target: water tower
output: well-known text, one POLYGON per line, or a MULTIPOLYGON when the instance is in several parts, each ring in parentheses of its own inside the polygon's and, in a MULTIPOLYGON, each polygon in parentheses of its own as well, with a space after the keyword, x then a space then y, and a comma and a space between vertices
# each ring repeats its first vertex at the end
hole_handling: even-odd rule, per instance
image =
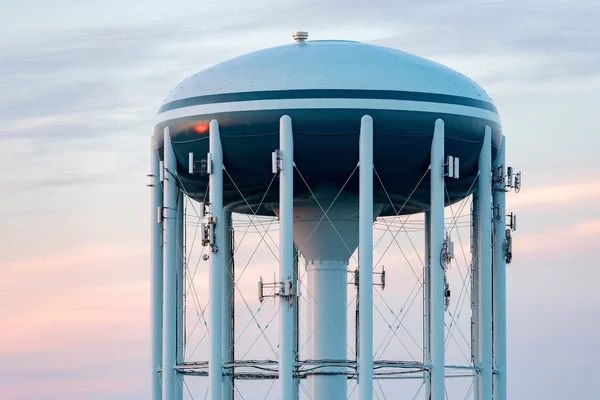
POLYGON ((444 305, 448 291, 445 285, 446 265, 454 247, 444 230, 444 207, 472 195, 474 223, 473 364, 467 367, 475 376, 475 399, 506 399, 506 264, 511 255, 510 227, 515 225, 512 216, 506 224, 505 192, 520 185, 520 175, 505 167, 505 145, 499 115, 489 95, 472 80, 442 65, 393 49, 349 41, 308 41, 306 32, 296 32, 291 44, 255 52, 213 66, 184 80, 172 90, 159 111, 152 141, 152 256, 153 274, 152 309, 152 400, 182 400, 182 377, 193 373, 209 377, 209 400, 233 399, 236 378, 279 379, 279 399, 345 399, 347 379, 358 379, 359 399, 373 399, 373 383, 382 368, 411 368, 421 373, 428 399, 445 400, 444 305), (373 360, 373 225, 374 219, 425 212, 426 247, 423 360, 411 362, 373 360), (279 223, 279 273, 275 282, 261 282, 259 290, 271 286, 279 305, 279 337, 278 358, 252 374, 239 372, 249 366, 233 355, 232 296, 232 213, 277 216, 279 223), (210 275, 210 358, 192 371, 183 358, 183 256, 183 195, 195 200, 203 225, 197 241, 206 247, 210 275), (347 360, 347 268, 350 257, 358 247, 359 294, 357 360, 347 360), (298 298, 301 294, 308 298, 308 329, 312 334, 306 359, 298 357, 298 298), (301 285, 296 278, 298 252, 306 261, 307 280, 301 285), (308 389, 304 397, 298 391, 299 380, 305 380, 308 389), (276 373, 264 373, 271 366, 276 373))

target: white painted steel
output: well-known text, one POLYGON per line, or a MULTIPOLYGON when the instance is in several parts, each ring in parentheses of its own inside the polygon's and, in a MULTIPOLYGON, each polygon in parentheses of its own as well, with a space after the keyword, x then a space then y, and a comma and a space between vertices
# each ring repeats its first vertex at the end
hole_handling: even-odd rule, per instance
MULTIPOLYGON (((426 365, 431 365, 431 352, 430 335, 431 329, 430 306, 431 282, 431 258, 430 251, 431 213, 429 210, 424 213, 425 225, 424 229, 425 233, 425 245, 424 251, 425 255, 423 301, 423 313, 424 317, 423 324, 423 363, 426 365)), ((424 372, 425 399, 429 399, 431 391, 431 376, 429 371, 424 372)))
POLYGON ((163 286, 163 260, 162 237, 163 222, 162 221, 163 195, 162 185, 160 179, 161 175, 160 168, 163 165, 159 161, 154 137, 151 138, 151 214, 150 218, 151 224, 151 272, 152 276, 151 299, 151 323, 152 327, 151 338, 151 400, 161 400, 162 396, 161 379, 159 370, 162 368, 162 352, 163 286), (161 216, 157 219, 157 212, 161 216))
MULTIPOLYGON (((293 279, 294 248, 293 237, 293 209, 294 205, 293 192, 294 163, 293 158, 294 149, 293 142, 292 121, 289 116, 281 116, 280 121, 280 146, 282 165, 280 172, 279 212, 280 234, 280 282, 293 279)), ((280 386, 280 400, 293 400, 294 386, 293 371, 295 355, 293 340, 294 313, 290 303, 290 297, 280 296, 279 312, 280 322, 279 374, 280 386)), ((297 299, 292 297, 292 301, 297 302, 297 299)))
MULTIPOLYGON (((493 204, 498 216, 494 220, 493 226, 494 234, 493 261, 493 339, 494 366, 497 372, 494 376, 493 395, 493 400, 507 400, 507 350, 506 333, 507 329, 506 322, 507 318, 506 313, 506 260, 505 251, 506 229, 506 195, 503 178, 501 183, 496 185, 493 195, 493 204)), ((506 149, 506 138, 503 137, 501 147, 496 160, 495 168, 502 168, 503 176, 506 169, 505 155, 506 149)))
MULTIPOLYGON (((233 362, 234 358, 234 345, 233 322, 234 311, 232 302, 234 283, 234 277, 232 248, 233 232, 231 207, 224 207, 222 220, 224 233, 224 239, 221 248, 223 255, 223 306, 222 351, 224 364, 233 362)), ((222 400, 234 400, 234 380, 232 375, 223 377, 222 392, 222 400)), ((233 368, 225 368, 224 372, 228 374, 233 373, 233 368)))
POLYGON ((431 181, 430 196, 431 201, 430 210, 430 243, 429 247, 431 256, 430 285, 430 299, 431 324, 430 328, 431 360, 431 400, 445 400, 445 376, 444 315, 444 282, 445 266, 442 261, 442 256, 444 237, 444 197, 445 193, 444 180, 444 122, 441 118, 435 122, 433 139, 431 149, 431 164, 430 177, 431 181))
MULTIPOLYGON (((474 366, 479 366, 479 343, 480 341, 479 332, 479 252, 478 248, 479 228, 479 196, 476 188, 472 195, 472 213, 471 217, 473 226, 471 235, 472 245, 472 265, 471 300, 472 304, 471 335, 471 345, 472 361, 474 366)), ((474 383, 473 394, 475 400, 479 400, 479 374, 474 374, 473 379, 474 383)))
POLYGON ((491 129, 486 127, 483 145, 479 157, 479 168, 478 187, 479 203, 478 207, 479 227, 478 248, 479 254, 478 261, 479 289, 479 362, 480 371, 479 384, 479 395, 481 400, 492 400, 492 353, 493 349, 492 338, 492 259, 491 255, 492 245, 492 205, 491 158, 491 129))
POLYGON ((212 66, 189 77, 172 89, 164 102, 169 102, 196 96, 229 93, 241 93, 251 91, 319 89, 382 90, 434 93, 444 95, 460 96, 491 102, 490 95, 474 81, 462 74, 438 63, 398 50, 370 44, 348 41, 324 40, 326 41, 306 41, 300 47, 296 43, 261 50, 240 56, 212 66))
POLYGON ((222 368, 223 364, 222 351, 222 329, 223 297, 222 293, 223 287, 223 267, 222 263, 223 255, 222 247, 224 243, 223 204, 223 156, 218 121, 212 120, 209 126, 209 151, 212 157, 212 167, 209 179, 209 196, 211 216, 218 218, 214 230, 215 240, 210 256, 209 276, 210 294, 210 348, 209 371, 209 382, 210 400, 222 400, 222 368))
MULTIPOLYGON (((299 307, 300 297, 293 303, 293 341, 292 346, 294 350, 294 363, 296 364, 299 359, 299 345, 300 347, 299 338, 299 307)), ((299 274, 299 254, 296 246, 294 244, 293 253, 293 273, 294 287, 296 288, 298 296, 301 292, 301 284, 298 280, 299 274)), ((293 386, 293 394, 292 398, 295 400, 299 400, 300 386, 300 378, 295 374, 293 386)), ((294 367, 294 371, 296 371, 296 367, 294 367)))
MULTIPOLYGON (((183 364, 184 360, 185 326, 185 317, 184 313, 185 303, 185 298, 184 294, 185 290, 184 269, 185 252, 184 239, 184 226, 185 222, 184 209, 184 195, 182 191, 178 191, 177 207, 176 214, 176 238, 177 252, 176 257, 177 273, 177 313, 176 318, 177 322, 176 331, 176 365, 183 364)), ((184 375, 176 374, 177 378, 175 399, 178 400, 183 400, 183 385, 184 375)))
POLYGON ((360 298, 359 311, 359 353, 358 364, 359 400, 372 400, 373 396, 373 208, 373 120, 371 116, 365 115, 361 120, 359 147, 359 172, 360 176, 359 191, 359 294, 360 298))
MULTIPOLYGON (((311 317, 308 321, 308 332, 311 336, 311 351, 307 358, 313 360, 347 360, 347 270, 348 260, 316 260, 308 260, 307 270, 308 296, 311 317)), ((309 398, 313 400, 346 399, 347 387, 347 380, 345 375, 320 375, 309 375, 307 380, 310 386, 309 398)), ((344 373, 345 368, 327 367, 314 371, 318 373, 344 373)), ((324 258, 328 255, 324 254, 324 258)))
POLYGON ((310 99, 257 100, 198 105, 174 109, 159 114, 156 118, 156 124, 175 119, 180 118, 226 112, 274 110, 299 109, 362 109, 412 111, 421 112, 444 113, 479 118, 494 122, 500 123, 499 115, 489 110, 462 105, 419 101, 383 99, 359 99, 353 98, 343 99, 310 98, 310 99))
POLYGON ((177 163, 171 141, 170 131, 168 127, 164 129, 164 219, 164 274, 163 319, 163 357, 162 394, 163 400, 176 400, 177 375, 174 368, 176 364, 177 298, 177 260, 178 256, 177 235, 177 198, 178 194, 177 179, 177 163))

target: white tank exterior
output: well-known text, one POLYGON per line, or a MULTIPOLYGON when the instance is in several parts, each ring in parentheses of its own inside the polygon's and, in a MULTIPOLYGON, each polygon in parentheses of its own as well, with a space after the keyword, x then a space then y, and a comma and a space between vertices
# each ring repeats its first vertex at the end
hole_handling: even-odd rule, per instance
POLYGON ((440 64, 399 50, 351 41, 324 41, 300 42, 250 53, 218 64, 185 79, 170 92, 163 103, 204 95, 276 90, 321 89, 343 89, 401 91, 431 93, 465 97, 492 103, 492 99, 479 85, 464 75, 440 64))

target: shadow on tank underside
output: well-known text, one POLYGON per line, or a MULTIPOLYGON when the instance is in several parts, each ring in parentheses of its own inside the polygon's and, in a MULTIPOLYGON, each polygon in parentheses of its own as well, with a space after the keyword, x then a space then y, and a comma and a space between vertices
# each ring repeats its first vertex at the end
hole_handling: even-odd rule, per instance
POLYGON ((294 180, 294 198, 307 198, 314 194, 319 201, 328 201, 321 193, 336 193, 343 188, 343 197, 358 198, 359 183, 358 164, 360 118, 367 113, 374 118, 374 201, 385 205, 381 215, 409 214, 421 212, 429 208, 429 157, 435 119, 442 118, 445 123, 445 154, 460 158, 460 179, 446 179, 447 194, 446 205, 451 204, 468 196, 476 186, 477 162, 486 124, 491 127, 494 160, 501 140, 502 132, 499 124, 478 118, 436 113, 368 110, 282 110, 227 113, 181 118, 156 125, 155 133, 162 160, 163 128, 168 125, 172 135, 180 179, 190 197, 201 202, 208 193, 208 176, 188 173, 189 152, 193 152, 196 162, 205 157, 208 150, 208 133, 196 133, 195 127, 216 118, 219 122, 224 158, 224 204, 237 204, 235 212, 273 215, 273 205, 278 202, 279 184, 271 170, 271 152, 279 147, 279 117, 287 113, 292 119, 294 138, 294 160, 297 167, 294 180))

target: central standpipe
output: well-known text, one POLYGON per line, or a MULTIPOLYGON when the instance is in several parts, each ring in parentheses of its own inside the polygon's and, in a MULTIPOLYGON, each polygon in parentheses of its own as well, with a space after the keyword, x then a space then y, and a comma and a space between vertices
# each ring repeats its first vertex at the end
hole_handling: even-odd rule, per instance
POLYGON ((430 194, 431 198, 430 213, 430 243, 429 247, 430 257, 430 314, 430 349, 431 359, 430 372, 431 400, 445 400, 445 354, 444 335, 445 331, 444 320, 444 283, 445 265, 442 258, 444 235, 444 120, 438 119, 435 123, 433 139, 431 149, 431 169, 430 173, 431 183, 430 194))
POLYGON ((224 246, 223 199, 223 156, 218 123, 216 120, 211 120, 209 127, 209 154, 207 159, 210 164, 209 190, 210 212, 211 217, 216 219, 212 240, 209 271, 210 285, 210 343, 209 376, 210 400, 222 400, 222 368, 223 364, 222 353, 222 323, 223 301, 222 295, 223 285, 223 251, 219 248, 224 246))
MULTIPOLYGON (((293 155, 294 149, 293 145, 292 122, 290 116, 283 116, 280 120, 280 150, 281 154, 280 177, 280 195, 279 210, 280 232, 280 280, 284 286, 287 282, 293 282, 294 247, 293 238, 293 209, 294 205, 293 192, 293 184, 294 168, 293 155)), ((296 287, 286 289, 287 296, 280 295, 280 337, 279 360, 280 400, 293 400, 294 384, 293 374, 295 355, 295 349, 293 345, 294 333, 294 321, 293 302, 297 302, 295 295, 296 287)))
POLYGON ((373 118, 365 114, 361 120, 361 124, 359 148, 359 254, 359 294, 360 298, 359 311, 359 355, 358 360, 359 400, 371 400, 373 396, 373 272, 373 118))
POLYGON ((308 351, 307 359, 318 364, 328 364, 327 366, 315 369, 307 374, 308 397, 314 400, 345 399, 347 390, 346 367, 331 366, 331 362, 345 362, 347 357, 347 268, 349 259, 358 244, 358 205, 355 199, 351 202, 338 199, 334 204, 324 199, 334 199, 329 193, 320 193, 319 199, 321 206, 312 199, 302 200, 296 199, 294 207, 294 238, 300 252, 306 260, 307 291, 304 295, 307 300, 308 321, 307 325, 308 351))
POLYGON ((492 400, 492 394, 492 265, 491 249, 492 243, 491 236, 492 230, 491 223, 492 219, 491 178, 491 129, 486 126, 483 144, 479 157, 478 196, 478 216, 479 220, 478 229, 478 247, 479 309, 479 366, 480 370, 479 387, 480 400, 492 400))
POLYGON ((354 196, 337 195, 335 189, 324 187, 316 187, 311 198, 297 198, 294 203, 294 239, 299 251, 306 260, 307 292, 304 296, 307 300, 307 315, 308 359, 316 368, 307 373, 308 396, 314 400, 345 399, 347 392, 348 370, 345 364, 348 358, 347 333, 347 288, 349 260, 359 244, 360 235, 361 245, 359 267, 361 271, 359 288, 365 287, 360 294, 361 298, 360 327, 361 333, 359 347, 360 351, 359 366, 363 376, 359 376, 362 398, 370 399, 372 395, 373 354, 372 339, 372 223, 382 209, 382 204, 373 204, 372 173, 372 119, 366 115, 361 121, 361 145, 360 164, 361 169, 360 200, 354 196), (363 174, 371 176, 364 179, 363 174))

